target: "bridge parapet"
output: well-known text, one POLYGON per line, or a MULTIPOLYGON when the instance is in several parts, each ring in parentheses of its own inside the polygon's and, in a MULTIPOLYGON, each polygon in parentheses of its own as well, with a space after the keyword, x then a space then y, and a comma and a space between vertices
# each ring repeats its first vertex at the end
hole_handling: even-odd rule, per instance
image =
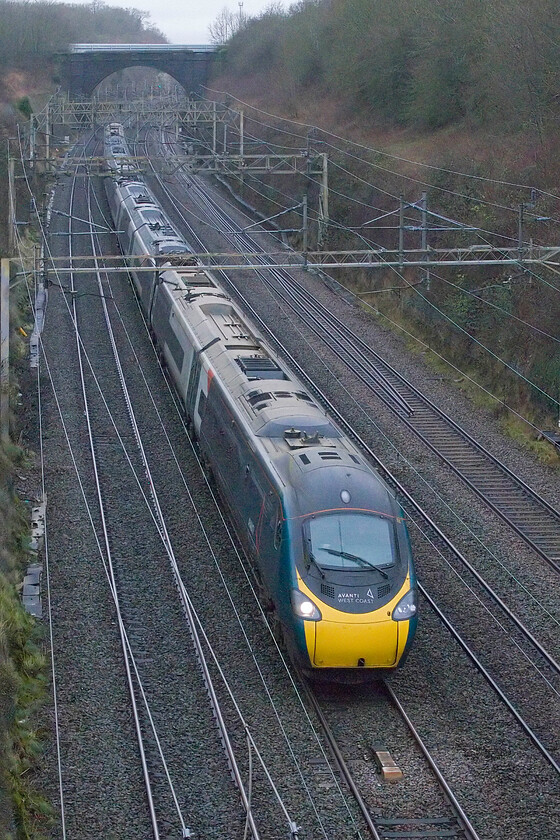
POLYGON ((218 51, 217 45, 189 45, 167 44, 104 44, 92 43, 90 44, 71 44, 69 50, 72 53, 102 53, 150 52, 159 53, 168 52, 191 52, 214 53, 218 51))
POLYGON ((211 68, 222 51, 211 45, 139 44, 71 44, 68 52, 59 57, 62 83, 71 98, 90 97, 96 86, 105 78, 113 73, 132 67, 146 66, 171 76, 189 93, 197 90, 208 82, 211 68))

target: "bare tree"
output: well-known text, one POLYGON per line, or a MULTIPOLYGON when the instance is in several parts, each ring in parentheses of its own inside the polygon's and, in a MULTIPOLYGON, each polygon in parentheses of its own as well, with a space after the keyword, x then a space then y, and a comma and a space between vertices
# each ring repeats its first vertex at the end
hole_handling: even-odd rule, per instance
POLYGON ((208 29, 211 41, 215 44, 223 44, 229 40, 241 27, 244 21, 242 13, 242 3, 239 3, 240 11, 236 14, 226 7, 222 9, 213 22, 209 25, 208 29))

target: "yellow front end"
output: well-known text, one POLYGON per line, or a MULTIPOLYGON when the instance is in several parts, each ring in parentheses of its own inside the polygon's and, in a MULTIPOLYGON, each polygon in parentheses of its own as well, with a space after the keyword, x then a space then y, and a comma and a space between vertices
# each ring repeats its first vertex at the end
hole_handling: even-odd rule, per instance
POLYGON ((401 589, 392 600, 376 611, 358 614, 346 612, 336 609, 317 599, 309 590, 298 576, 298 584, 301 591, 312 601, 316 603, 322 614, 321 621, 304 621, 306 642, 310 661, 315 668, 387 668, 396 667, 404 651, 409 631, 409 621, 394 621, 391 617, 394 608, 403 596, 410 588, 410 580, 408 576, 401 589))

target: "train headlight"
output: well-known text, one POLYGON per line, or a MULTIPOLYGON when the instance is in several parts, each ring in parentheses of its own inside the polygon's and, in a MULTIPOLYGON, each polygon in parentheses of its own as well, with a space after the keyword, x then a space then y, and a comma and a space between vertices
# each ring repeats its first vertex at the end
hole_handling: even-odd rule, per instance
POLYGON ((417 612, 417 593, 416 589, 411 589, 398 603, 395 607, 392 614, 393 620, 398 621, 407 620, 413 618, 417 612))
POLYGON ((293 589, 291 595, 292 606, 295 614, 304 620, 317 621, 321 620, 321 613, 315 603, 308 598, 305 594, 298 590, 293 589))

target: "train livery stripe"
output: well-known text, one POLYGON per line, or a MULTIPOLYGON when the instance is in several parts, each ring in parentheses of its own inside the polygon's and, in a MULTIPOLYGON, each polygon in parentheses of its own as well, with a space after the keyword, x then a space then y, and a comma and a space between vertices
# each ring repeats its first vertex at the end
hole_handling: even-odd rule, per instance
POLYGON ((396 668, 407 646, 407 641, 409 637, 410 621, 395 622, 391 617, 393 609, 406 592, 411 588, 409 575, 396 595, 389 603, 378 609, 368 613, 352 614, 338 610, 317 599, 305 584, 298 572, 298 587, 321 611, 322 619, 318 621, 304 621, 305 638, 309 658, 313 668, 355 668, 360 661, 365 669, 396 668))

